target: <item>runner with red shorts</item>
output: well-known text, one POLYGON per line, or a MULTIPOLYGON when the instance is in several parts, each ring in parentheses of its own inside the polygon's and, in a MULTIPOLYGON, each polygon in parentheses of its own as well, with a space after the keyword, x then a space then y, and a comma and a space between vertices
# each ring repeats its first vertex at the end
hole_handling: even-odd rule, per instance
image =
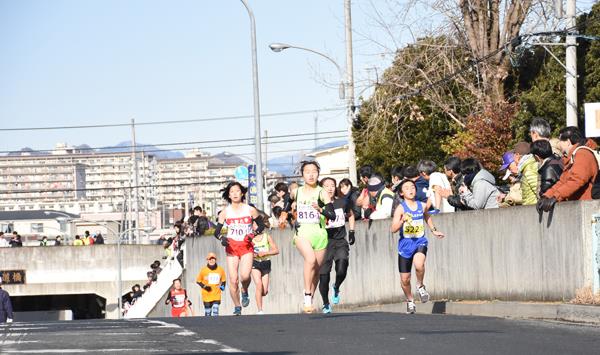
POLYGON ((242 306, 247 307, 250 301, 248 293, 248 288, 250 283, 253 260, 253 247, 252 240, 254 236, 253 223, 257 225, 256 233, 261 234, 265 227, 264 223, 257 210, 244 202, 247 189, 238 182, 231 182, 222 190, 224 199, 230 204, 219 214, 218 223, 215 230, 215 237, 220 240, 222 245, 226 248, 228 281, 230 295, 234 304, 234 315, 241 315, 242 306), (221 236, 221 230, 226 223, 227 228, 227 236, 221 236), (241 302, 239 285, 241 281, 241 302))
POLYGON ((181 280, 176 278, 173 282, 173 286, 170 290, 165 301, 165 304, 171 304, 171 313, 172 317, 184 317, 188 316, 188 299, 186 290, 181 287, 181 280))

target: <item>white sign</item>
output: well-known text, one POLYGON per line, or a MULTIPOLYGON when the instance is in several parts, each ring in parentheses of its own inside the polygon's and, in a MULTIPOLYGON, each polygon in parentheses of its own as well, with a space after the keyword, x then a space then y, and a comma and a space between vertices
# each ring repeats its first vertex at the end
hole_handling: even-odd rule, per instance
POLYGON ((584 103, 585 119, 585 127, 586 137, 600 137, 600 103, 584 103))

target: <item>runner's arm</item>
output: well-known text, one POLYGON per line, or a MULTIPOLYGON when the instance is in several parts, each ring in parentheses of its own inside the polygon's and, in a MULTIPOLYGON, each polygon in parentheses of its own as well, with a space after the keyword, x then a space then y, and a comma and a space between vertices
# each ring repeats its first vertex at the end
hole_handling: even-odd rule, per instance
POLYGON ((255 232, 256 235, 262 234, 266 227, 264 220, 262 216, 255 207, 251 207, 251 215, 253 218, 253 222, 257 224, 257 228, 255 232))
POLYGON ((404 212, 403 208, 400 204, 399 206, 397 206, 393 216, 391 228, 391 232, 394 233, 398 232, 402 226, 404 222, 403 216, 404 218, 404 212))
POLYGON ((353 231, 355 227, 355 218, 354 213, 352 209, 350 209, 349 218, 348 217, 349 229, 351 231, 353 231))
POLYGON ((433 221, 430 214, 426 211, 424 211, 424 217, 425 221, 430 229, 433 235, 439 238, 443 238, 444 236, 444 234, 436 229, 436 228, 433 223, 433 221))
POLYGON ((269 235, 268 234, 268 239, 270 247, 270 250, 268 251, 268 255, 274 256, 279 254, 279 250, 277 244, 274 242, 273 238, 269 235))
POLYGON ((335 207, 334 209, 333 203, 330 198, 328 194, 324 194, 324 190, 321 190, 320 194, 320 198, 324 205, 325 206, 321 209, 321 213, 328 219, 331 220, 335 220, 336 218, 335 207))

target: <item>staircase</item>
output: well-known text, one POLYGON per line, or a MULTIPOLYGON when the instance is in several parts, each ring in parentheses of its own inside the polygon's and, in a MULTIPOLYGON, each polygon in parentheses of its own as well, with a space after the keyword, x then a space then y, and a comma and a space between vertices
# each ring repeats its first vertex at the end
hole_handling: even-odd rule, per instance
POLYGON ((152 284, 127 312, 123 317, 128 319, 135 318, 145 318, 154 308, 158 302, 162 301, 165 294, 171 287, 174 279, 178 278, 182 275, 183 269, 176 258, 177 253, 172 260, 168 260, 161 272, 158 274, 157 281, 152 284))

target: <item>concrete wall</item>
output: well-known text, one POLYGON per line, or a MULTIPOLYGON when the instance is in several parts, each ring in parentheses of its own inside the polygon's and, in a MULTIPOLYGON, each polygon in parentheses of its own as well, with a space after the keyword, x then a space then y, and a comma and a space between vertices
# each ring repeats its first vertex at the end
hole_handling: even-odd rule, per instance
MULTIPOLYGON (((549 226, 547 213, 541 222, 533 206, 443 214, 434 217, 435 225, 448 236, 440 240, 430 238, 425 284, 435 299, 483 299, 547 301, 561 301, 573 298, 577 289, 591 285, 599 273, 592 268, 592 215, 600 210, 600 201, 562 203, 557 205, 549 226)), ((389 232, 390 220, 375 221, 369 230, 365 222, 358 222, 356 228, 357 242, 351 249, 351 257, 347 280, 342 287, 342 301, 346 304, 369 304, 399 301, 403 299, 397 266, 397 236, 389 232)), ((272 258, 273 271, 270 293, 265 300, 265 311, 269 313, 299 312, 302 299, 302 258, 291 243, 292 233, 276 230, 273 235, 281 250, 281 254, 272 258)), ((187 241, 185 285, 193 301, 195 314, 202 314, 199 288, 195 283, 196 275, 205 262, 207 252, 217 252, 220 266, 225 266, 224 250, 214 238, 203 237, 187 241)), ((231 314, 233 307, 226 289, 221 308, 221 314, 231 314)), ((252 303, 245 313, 254 313, 253 285, 251 288, 252 303)), ((320 303, 320 295, 314 298, 320 303)))
MULTIPOLYGON (((117 278, 118 262, 117 245, 75 246, 48 247, 0 248, 0 270, 26 270, 26 284, 20 285, 3 285, 4 289, 12 296, 71 294, 82 294, 91 293, 96 294, 107 299, 107 318, 116 318, 118 314, 117 307, 117 278)), ((154 245, 122 245, 122 289, 124 293, 129 290, 134 283, 143 283, 152 262, 160 259, 163 254, 162 247, 154 245)))

